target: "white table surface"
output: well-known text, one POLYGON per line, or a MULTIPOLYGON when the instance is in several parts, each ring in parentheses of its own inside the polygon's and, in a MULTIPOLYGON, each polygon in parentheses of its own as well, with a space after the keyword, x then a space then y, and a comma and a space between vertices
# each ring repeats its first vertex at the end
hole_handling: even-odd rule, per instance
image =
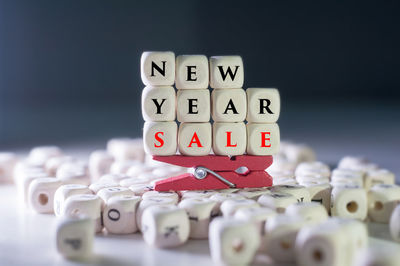
MULTIPOLYGON (((0 265, 78 265, 82 264, 89 265, 151 265, 198 266, 212 265, 207 240, 189 240, 185 245, 175 249, 157 249, 147 246, 139 233, 128 235, 97 235, 94 244, 94 256, 89 261, 79 262, 65 260, 58 255, 55 248, 55 228, 56 218, 52 215, 36 214, 24 208, 19 202, 16 195, 16 188, 12 185, 0 185, 0 265)), ((397 158, 397 148, 386 143, 369 143, 369 145, 358 145, 356 140, 338 145, 334 142, 315 140, 313 148, 316 149, 319 159, 333 165, 343 156, 347 155, 349 146, 357 146, 357 154, 364 154, 373 161, 393 171, 399 176, 400 165, 397 158)), ((399 245, 391 240, 387 225, 379 224, 369 224, 370 240, 370 245, 377 245, 383 247, 387 245, 400 247, 399 245)), ((76 145, 74 146, 62 147, 67 154, 75 155, 82 158, 87 156, 92 149, 101 148, 101 145, 76 145)), ((264 256, 258 256, 254 265, 267 265, 272 263, 264 256)), ((24 154, 28 149, 18 150, 18 154, 24 154)))
MULTIPOLYGON (((23 208, 16 198, 16 188, 11 185, 2 185, 0 189, 0 212, 2 216, 0 220, 0 265, 77 265, 81 264, 90 265, 172 265, 181 266, 212 265, 207 240, 190 240, 183 246, 173 249, 158 249, 147 246, 139 233, 127 235, 108 235, 98 234, 95 239, 94 254, 90 260, 81 262, 65 260, 58 255, 55 246, 55 232, 56 218, 49 214, 38 214, 23 208)), ((369 224, 370 238, 370 245, 377 245, 381 246, 398 244, 391 241, 387 225, 379 224, 369 224)), ((259 255, 254 265, 263 265, 271 263, 267 257, 259 255)))

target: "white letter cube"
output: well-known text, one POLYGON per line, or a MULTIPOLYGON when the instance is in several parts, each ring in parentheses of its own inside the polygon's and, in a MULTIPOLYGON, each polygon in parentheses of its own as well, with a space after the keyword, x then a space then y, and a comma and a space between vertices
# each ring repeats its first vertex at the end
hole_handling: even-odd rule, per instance
POLYGON ((102 230, 101 211, 102 200, 96 195, 88 194, 76 194, 78 195, 73 195, 67 198, 65 202, 64 207, 61 214, 62 216, 73 217, 79 217, 84 216, 93 219, 95 223, 95 232, 99 232, 102 230))
POLYGON ((174 247, 184 244, 188 239, 190 231, 190 226, 188 216, 184 209, 179 209, 178 207, 169 205, 163 206, 152 206, 145 209, 142 216, 142 232, 145 242, 151 246, 153 246, 161 248, 174 247))
POLYGON ((208 88, 209 82, 209 67, 208 58, 203 55, 181 55, 176 57, 176 86, 178 90, 185 89, 204 89, 208 88))
POLYGON ((345 218, 351 218, 355 219, 364 220, 367 216, 367 210, 368 212, 367 203, 367 196, 366 192, 363 188, 348 186, 337 186, 333 188, 331 194, 331 212, 332 216, 337 216, 345 218))
POLYGON ((175 155, 177 148, 177 136, 178 128, 176 122, 144 122, 143 136, 144 148, 147 153, 153 155, 159 155, 163 156, 170 155, 175 155))
POLYGON ((276 192, 287 193, 293 195, 297 200, 299 202, 310 202, 311 200, 310 194, 308 190, 303 186, 299 185, 277 185, 279 186, 274 186, 270 189, 274 192, 276 192))
POLYGON ((92 192, 87 186, 79 184, 67 184, 59 187, 56 191, 54 195, 54 212, 55 216, 60 216, 63 212, 64 205, 67 198, 73 195, 82 194, 93 194, 92 192))
POLYGON ((389 227, 390 231, 392 237, 395 241, 400 242, 400 205, 397 205, 397 206, 393 211, 391 215, 389 227))
POLYGON ((317 265, 330 265, 334 266, 351 265, 353 264, 349 264, 348 252, 350 244, 345 234, 345 230, 344 230, 330 219, 323 223, 315 226, 309 226, 302 229, 298 235, 296 241, 296 261, 300 266, 317 265))
POLYGON ((170 86, 158 87, 152 87, 148 86, 143 89, 142 94, 141 104, 142 108, 142 114, 145 121, 162 122, 170 121, 174 121, 176 116, 176 111, 175 113, 176 105, 176 96, 174 88, 170 86))
POLYGON ((179 90, 177 93, 177 120, 180 122, 209 122, 210 118, 210 93, 208 89, 200 89, 198 90, 179 90))
POLYGON ((259 205, 256 201, 248 199, 230 199, 226 200, 221 204, 220 209, 224 217, 232 217, 234 216, 236 211, 242 208, 260 207, 259 206, 259 205))
POLYGON ((145 85, 150 86, 170 86, 174 84, 175 78, 175 56, 173 52, 155 52, 143 52, 141 59, 141 75, 142 81, 145 85))
POLYGON ((270 208, 277 211, 279 213, 284 213, 286 209, 289 205, 294 204, 298 202, 296 198, 292 195, 288 193, 278 192, 271 192, 273 193, 264 194, 260 196, 257 202, 262 206, 270 208))
POLYGON ((178 206, 186 211, 188 215, 190 223, 190 238, 197 239, 208 239, 209 224, 211 219, 211 214, 213 209, 216 204, 217 203, 207 198, 186 198, 181 201, 178 206))
POLYGON ((109 233, 118 234, 128 234, 137 232, 136 215, 136 211, 138 204, 140 201, 140 196, 120 195, 110 198, 107 202, 103 212, 103 223, 105 227, 109 233))
POLYGON ((57 225, 56 234, 56 239, 57 251, 64 257, 68 259, 84 259, 89 257, 92 253, 93 244, 94 238, 94 223, 92 219, 88 218, 64 218, 59 221, 57 225))
POLYGON ((324 221, 328 219, 328 213, 324 206, 321 204, 314 202, 298 202, 300 203, 293 204, 287 207, 285 213, 290 216, 299 216, 301 217, 310 223, 315 224, 317 224, 324 221))
POLYGON ((258 250, 260 242, 260 235, 258 230, 252 222, 227 218, 216 218, 210 223, 209 238, 209 243, 211 255, 214 262, 219 265, 247 265, 252 262, 256 252, 258 250))
POLYGON ((243 87, 244 80, 244 76, 243 63, 241 56, 213 56, 209 58, 210 72, 210 87, 215 89, 230 88, 239 88, 243 87))
POLYGON ((14 168, 18 160, 17 156, 13 153, 9 152, 0 152, 0 182, 8 182, 12 181, 13 174, 14 168))
POLYGON ((274 123, 278 120, 280 113, 280 97, 278 89, 262 88, 249 88, 246 90, 248 107, 247 112, 247 116, 246 120, 249 122, 258 123, 274 123))
POLYGON ((368 193, 368 215, 371 220, 375 222, 384 223, 388 223, 390 219, 391 215, 393 211, 400 202, 400 186, 396 185, 388 184, 377 184, 372 187, 368 193))
POLYGON ((211 98, 212 108, 211 112, 213 120, 216 122, 241 122, 246 119, 247 105, 246 94, 244 90, 240 88, 233 89, 214 89, 211 94, 211 98))
POLYGON ((48 178, 44 177, 35 179, 31 182, 29 186, 28 199, 29 205, 32 209, 38 213, 54 213, 54 195, 56 191, 62 184, 62 182, 55 178, 48 178))
POLYGON ((247 134, 246 127, 243 122, 233 123, 225 123, 213 122, 213 150, 216 155, 231 155, 231 156, 244 154, 246 152, 247 134))
POLYGON ((211 125, 208 121, 207 123, 181 123, 179 127, 178 138, 178 142, 179 150, 182 155, 197 156, 207 155, 211 152, 212 140, 211 125))
POLYGON ((266 224, 266 234, 265 249, 270 257, 276 262, 295 262, 295 243, 298 232, 306 225, 306 221, 301 217, 290 216, 282 214, 270 218, 266 224))
POLYGON ((174 199, 170 197, 153 197, 146 199, 142 199, 140 202, 136 212, 136 219, 137 225, 139 230, 142 230, 141 221, 142 223, 142 216, 144 212, 148 207, 152 206, 171 205, 175 205, 175 199, 174 199))
POLYGON ((102 176, 108 173, 109 173, 110 169, 111 166, 114 161, 114 158, 106 151, 100 150, 96 150, 91 153, 89 157, 89 162, 88 164, 89 170, 91 177, 91 181, 97 180, 102 176))
POLYGON ((275 124, 265 124, 247 123, 247 153, 250 155, 271 155, 279 153, 280 139, 280 133, 278 124, 274 123, 275 124))
POLYGON ((145 155, 143 147, 143 143, 142 139, 122 138, 112 138, 114 139, 110 139, 107 143, 107 152, 111 154, 116 160, 136 160, 143 161, 145 155))

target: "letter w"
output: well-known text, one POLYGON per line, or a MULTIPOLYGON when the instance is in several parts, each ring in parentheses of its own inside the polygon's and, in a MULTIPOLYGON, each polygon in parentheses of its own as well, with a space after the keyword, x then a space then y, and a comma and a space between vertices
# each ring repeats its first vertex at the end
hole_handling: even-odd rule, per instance
POLYGON ((235 66, 235 69, 233 73, 232 70, 230 66, 228 66, 227 70, 224 74, 223 66, 218 66, 218 68, 222 77, 222 78, 224 82, 228 74, 229 74, 230 77, 232 81, 233 81, 236 75, 237 71, 239 67, 240 66, 235 66))

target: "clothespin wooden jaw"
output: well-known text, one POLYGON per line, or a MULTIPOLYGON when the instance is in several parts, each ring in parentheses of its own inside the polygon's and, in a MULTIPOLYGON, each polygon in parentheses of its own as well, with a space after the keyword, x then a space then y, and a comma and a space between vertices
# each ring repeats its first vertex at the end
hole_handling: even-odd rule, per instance
POLYGON ((272 178, 265 170, 271 165, 273 160, 272 156, 259 156, 243 155, 230 157, 226 156, 209 155, 205 156, 190 156, 175 155, 171 156, 153 156, 153 159, 159 161, 179 166, 191 168, 191 173, 187 173, 159 181, 155 185, 154 189, 158 191, 200 190, 215 189, 264 187, 272 186, 272 178))

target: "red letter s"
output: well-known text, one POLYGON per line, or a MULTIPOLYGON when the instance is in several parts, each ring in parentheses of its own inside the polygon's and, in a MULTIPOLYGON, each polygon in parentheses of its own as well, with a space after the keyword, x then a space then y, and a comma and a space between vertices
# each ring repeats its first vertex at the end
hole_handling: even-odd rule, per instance
POLYGON ((164 132, 156 132, 155 135, 155 139, 161 144, 157 145, 158 144, 154 143, 154 147, 159 148, 163 146, 164 144, 164 140, 160 137, 158 136, 161 135, 163 136, 164 134, 164 132))

